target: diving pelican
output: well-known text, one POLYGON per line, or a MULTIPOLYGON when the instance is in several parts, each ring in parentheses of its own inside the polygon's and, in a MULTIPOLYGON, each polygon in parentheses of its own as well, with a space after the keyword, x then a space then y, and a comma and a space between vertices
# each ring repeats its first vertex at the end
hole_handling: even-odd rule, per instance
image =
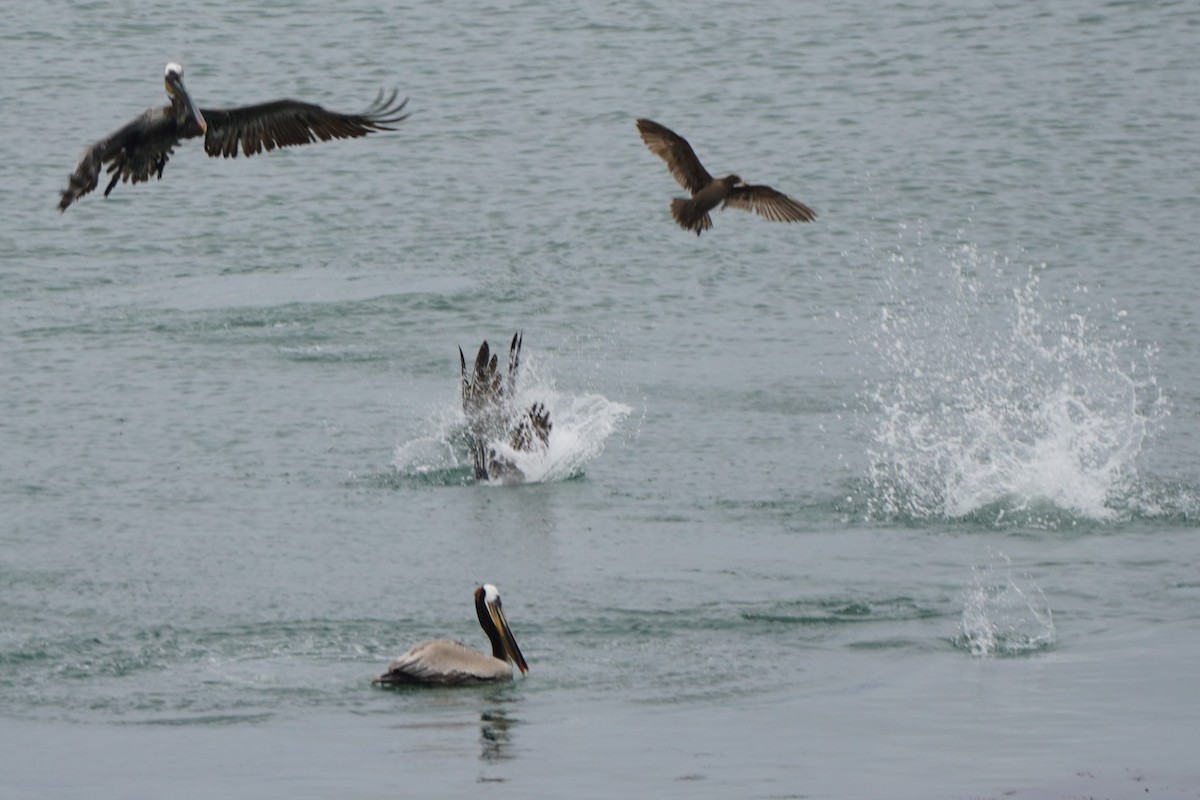
POLYGON ((527 410, 514 407, 517 374, 523 337, 518 331, 511 340, 507 370, 502 374, 498 364, 498 354, 492 354, 485 340, 479 350, 472 370, 468 373, 466 357, 460 346, 461 391, 473 458, 476 480, 499 480, 506 483, 515 483, 524 480, 524 474, 512 461, 496 449, 495 443, 502 442, 515 451, 532 452, 546 449, 552 425, 548 411, 543 403, 535 402, 527 410))
POLYGON ((672 200, 671 213, 677 223, 683 228, 694 231, 698 236, 713 225, 708 212, 719 205, 755 212, 768 220, 786 222, 811 221, 816 218, 815 212, 804 204, 768 186, 745 184, 737 174, 715 179, 706 171, 685 139, 662 125, 647 119, 638 119, 636 123, 640 136, 651 152, 665 161, 673 177, 693 196, 689 199, 677 198, 672 200))
POLYGON ((437 639, 417 644, 390 664, 386 672, 373 680, 373 684, 387 686, 415 684, 434 685, 458 685, 512 680, 512 662, 524 674, 528 672, 528 667, 506 620, 497 588, 491 584, 484 584, 474 591, 476 612, 481 626, 491 642, 492 655, 485 654, 453 640, 437 639))
POLYGON ((153 177, 161 178, 164 167, 179 141, 204 135, 205 150, 210 156, 236 157, 239 145, 246 157, 280 147, 301 145, 320 140, 361 137, 376 131, 395 130, 389 126, 408 117, 401 113, 408 99, 396 104, 396 91, 387 96, 381 91, 372 105, 360 114, 345 114, 329 111, 318 105, 290 99, 225 109, 200 109, 184 87, 182 65, 168 62, 165 69, 165 83, 170 105, 148 110, 112 134, 90 146, 82 156, 59 203, 60 212, 97 187, 101 168, 106 164, 112 177, 103 194, 108 195, 119 181, 144 182, 153 177))

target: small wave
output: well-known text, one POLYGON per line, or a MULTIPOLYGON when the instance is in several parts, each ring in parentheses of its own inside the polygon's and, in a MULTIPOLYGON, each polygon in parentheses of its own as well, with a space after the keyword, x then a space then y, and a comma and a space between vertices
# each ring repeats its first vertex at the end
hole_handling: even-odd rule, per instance
POLYGON ((921 605, 912 597, 891 597, 875 599, 826 599, 794 602, 767 610, 744 611, 741 615, 744 620, 770 626, 833 626, 847 624, 872 623, 916 620, 939 616, 939 612, 935 609, 921 605))
POLYGON ((255 722, 261 714, 276 714, 281 695, 289 705, 338 706, 367 682, 372 669, 394 655, 385 643, 396 621, 369 618, 277 620, 197 628, 163 625, 111 633, 101 638, 89 633, 67 634, 49 640, 31 635, 5 645, 0 662, 5 671, 0 681, 7 713, 25 714, 51 708, 71 719, 92 718, 95 714, 114 715, 139 723, 216 725, 255 722), (198 692, 178 692, 185 684, 204 688, 198 692))
POLYGON ((378 476, 381 483, 388 486, 412 484, 439 486, 469 485, 475 482, 465 422, 461 415, 449 410, 441 410, 428 423, 433 432, 397 445, 390 471, 378 476))
POLYGON ((1110 499, 1109 504, 1115 513, 1132 520, 1149 520, 1188 525, 1200 525, 1200 488, 1189 482, 1176 479, 1166 480, 1141 475, 1137 480, 1130 482, 1125 492, 1110 499))
POLYGON ((1025 655, 1053 648, 1056 640, 1056 632, 1050 607, 1040 587, 1026 576, 1019 580, 1013 576, 1009 558, 997 552, 990 564, 982 568, 975 567, 973 581, 963 589, 964 607, 960 618, 958 634, 952 642, 976 657, 1025 655))
POLYGON ((278 351, 284 358, 301 363, 333 363, 331 364, 386 362, 392 358, 391 354, 377 348, 351 345, 306 344, 308 345, 280 345, 278 351))
POLYGON ((200 714, 188 717, 177 717, 155 718, 118 723, 119 724, 143 726, 181 727, 199 726, 206 727, 226 727, 261 724, 272 720, 276 715, 272 711, 262 713, 214 714, 200 714))

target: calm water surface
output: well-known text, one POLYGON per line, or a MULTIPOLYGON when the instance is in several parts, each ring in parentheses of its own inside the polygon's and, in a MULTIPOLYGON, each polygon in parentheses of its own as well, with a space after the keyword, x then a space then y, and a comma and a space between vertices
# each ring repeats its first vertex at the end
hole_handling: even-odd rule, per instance
POLYGON ((497 3, 491 6, 274 3, 259 7, 219 1, 200 5, 24 4, 0 20, 0 150, 6 198, 0 230, 0 454, 0 796, 7 797, 510 797, 1197 797, 1200 631, 1200 381, 1198 377, 1200 10, 1188 3, 866 4, 497 3), (163 98, 160 77, 167 60, 183 62, 192 94, 210 108, 294 96, 354 112, 388 86, 411 96, 412 117, 396 133, 221 162, 184 143, 157 182, 89 196, 61 216, 54 206, 82 147, 163 98), (475 486, 459 431, 457 348, 504 342, 519 328, 525 331, 525 394, 550 406, 556 433, 529 486, 475 486), (446 634, 483 647, 470 595, 479 581, 497 582, 531 673, 511 686, 462 691, 379 691, 368 680, 411 643, 446 634), (777 225, 731 210, 699 240, 672 225, 667 204, 681 191, 633 129, 643 115, 685 134, 711 172, 771 184, 817 209, 815 225, 777 225))

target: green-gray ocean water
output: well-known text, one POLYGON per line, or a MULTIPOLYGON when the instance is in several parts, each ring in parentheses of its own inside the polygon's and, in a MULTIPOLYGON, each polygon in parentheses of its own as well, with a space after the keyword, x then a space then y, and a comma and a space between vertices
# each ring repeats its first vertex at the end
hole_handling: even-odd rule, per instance
POLYGON ((0 19, 0 264, 0 797, 723 797, 949 798, 954 797, 1195 796, 1200 644, 1200 369, 1200 198, 1200 9, 1190 3, 744 3, 213 3, 56 3, 13 5, 0 19), (291 96, 354 112, 387 87, 409 96, 413 116, 393 133, 231 160, 207 159, 197 141, 179 145, 160 181, 90 195, 60 216, 55 203, 83 147, 163 99, 165 62, 180 61, 199 104, 215 108, 291 96), (525 391, 551 407, 556 434, 535 484, 475 486, 460 433, 458 350, 503 343, 523 329, 525 391), (483 580, 497 583, 531 672, 501 689, 387 692, 368 681, 414 642, 445 634, 483 648, 470 593, 483 580), (672 224, 667 206, 682 191, 636 135, 635 118, 650 117, 688 137, 707 168, 785 190, 819 212, 813 225, 782 225, 729 209, 699 239, 672 224))

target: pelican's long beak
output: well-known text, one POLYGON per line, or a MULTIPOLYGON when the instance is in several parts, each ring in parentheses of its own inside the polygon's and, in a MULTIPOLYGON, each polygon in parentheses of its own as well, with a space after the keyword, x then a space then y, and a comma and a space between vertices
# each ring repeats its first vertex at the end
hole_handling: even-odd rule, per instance
POLYGON ((173 97, 178 97, 182 98, 190 113, 202 132, 207 132, 207 123, 198 107, 184 86, 181 76, 176 73, 172 72, 166 75, 167 92, 173 97))
POLYGON ((508 624, 502 608, 497 600, 496 604, 489 601, 486 605, 489 615, 500 634, 504 649, 510 659, 517 667, 524 676, 528 671, 528 667, 508 624))

